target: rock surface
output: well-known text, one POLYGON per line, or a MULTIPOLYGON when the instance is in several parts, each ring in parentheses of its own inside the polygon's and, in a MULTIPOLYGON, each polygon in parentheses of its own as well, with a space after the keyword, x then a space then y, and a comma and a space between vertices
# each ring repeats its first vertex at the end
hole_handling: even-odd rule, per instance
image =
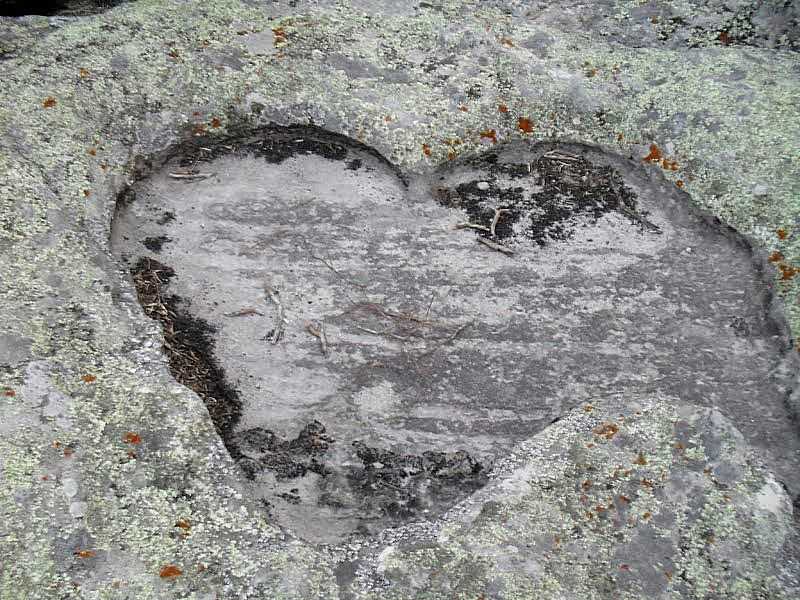
MULTIPOLYGON (((83 19, 0 18, 0 316, 0 598, 792 598, 800 594, 797 529, 792 503, 797 494, 797 361, 800 186, 796 8, 785 2, 645 3, 623 0, 596 3, 442 2, 132 2, 83 19), (185 150, 242 143, 271 124, 321 127, 363 145, 362 167, 374 159, 413 191, 444 176, 446 185, 415 218, 450 224, 457 213, 490 228, 482 193, 504 196, 490 176, 491 153, 531 157, 537 147, 576 153, 576 147, 638 172, 658 194, 639 193, 634 220, 621 203, 593 225, 615 223, 643 248, 621 252, 646 263, 649 246, 687 238, 708 248, 715 260, 693 262, 670 251, 677 279, 709 301, 682 306, 683 291, 673 299, 691 368, 660 389, 631 385, 557 377, 544 385, 539 423, 499 439, 480 490, 451 496, 432 520, 385 523, 343 545, 325 546, 290 533, 293 502, 286 501, 282 515, 266 512, 230 451, 227 433, 258 449, 258 460, 332 443, 306 413, 281 425, 279 413, 247 414, 248 386, 232 380, 245 410, 240 429, 212 417, 200 396, 174 379, 161 323, 148 319, 111 228, 123 224, 130 188, 153 190, 185 150), (739 233, 699 235, 687 215, 713 214, 739 233), (715 301, 738 307, 730 316, 715 310, 715 301)), ((502 253, 474 242, 475 233, 420 226, 419 240, 469 254, 448 276, 459 277, 469 268, 491 269, 522 290, 502 253)), ((525 232, 501 221, 496 241, 515 247, 514 265, 536 260, 563 231, 550 221, 522 243, 502 237, 525 232)), ((579 344, 594 328, 569 306, 588 292, 579 286, 562 294, 548 315, 570 326, 560 343, 579 344)), ((376 469, 394 463, 394 478, 411 463, 399 437, 385 447, 366 442, 350 451, 376 469)), ((311 358, 319 338, 297 332, 302 319, 327 322, 326 311, 299 313, 287 328, 288 367, 311 358)), ((408 274, 382 283, 380 265, 350 273, 343 245, 328 262, 362 285, 383 285, 395 295, 423 261, 408 263, 408 274)), ((170 221, 142 225, 141 238, 159 261, 178 246, 170 221)), ((260 269, 298 268, 327 290, 340 285, 330 268, 270 258, 260 269)), ((474 355, 492 332, 453 336, 447 356, 474 355)), ((195 301, 195 317, 211 319, 186 270, 167 282, 195 301)), ((669 325, 638 312, 629 325, 654 338, 669 325)), ((614 367, 631 381, 658 376, 632 362, 614 367)), ((401 336, 385 312, 360 326, 401 336)), ((458 295, 440 306, 450 332, 457 330, 458 295)), ((671 273, 656 270, 627 284, 663 286, 671 273)), ((365 204, 330 207, 329 219, 352 219, 365 204)), ((390 412, 376 411, 381 438, 397 434, 390 412)), ((621 284, 618 264, 594 260, 596 271, 621 284)), ((325 215, 309 213, 306 222, 335 241, 338 229, 322 230, 325 215)), ((410 212, 412 208, 371 210, 374 223, 410 212)), ((425 450, 455 452, 441 431, 425 450)), ((178 169, 225 165, 225 173, 239 173, 220 155, 214 163, 178 165, 178 169)), ((400 358, 387 339, 371 345, 395 362, 400 358)), ((471 473, 474 462, 450 456, 446 465, 471 473)), ((286 164, 322 172, 336 161, 286 164)), ((426 473, 443 470, 436 456, 421 464, 426 473)), ((211 215, 216 227, 229 216, 224 205, 211 215)), ((351 260, 370 257, 356 244, 351 260)), ((275 220, 276 226, 295 226, 304 220, 275 220)), ((519 419, 531 419, 529 406, 519 406, 519 419)), ((492 390, 474 396, 491 404, 492 390)), ((182 181, 183 192, 204 182, 182 181)), ((574 233, 569 244, 590 243, 574 233)), ((259 311, 274 310, 262 296, 259 311)))

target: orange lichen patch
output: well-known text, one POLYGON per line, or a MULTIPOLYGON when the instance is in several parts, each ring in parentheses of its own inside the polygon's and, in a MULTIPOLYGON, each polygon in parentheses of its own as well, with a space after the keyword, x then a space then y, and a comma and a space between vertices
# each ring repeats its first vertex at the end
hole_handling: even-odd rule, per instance
POLYGON ((423 144, 422 147, 422 151, 425 156, 431 156, 431 149, 429 145, 425 144, 423 144))
POLYGON ((781 261, 784 260, 784 256, 781 252, 776 250, 777 251, 772 252, 768 258, 769 262, 776 263, 781 261))
POLYGON ((503 104, 499 104, 498 107, 498 112, 503 113, 508 113, 509 109, 508 109, 507 105, 503 104))
POLYGON ((661 165, 664 170, 670 170, 674 171, 679 169, 678 164, 676 161, 665 158, 661 160, 661 165))
POLYGON ((96 156, 97 152, 95 148, 90 148, 87 152, 88 154, 92 156, 96 156))
POLYGON ((221 127, 222 124, 219 118, 216 117, 212 118, 212 119, 210 124, 212 128, 217 128, 221 127))
POLYGON ((51 96, 49 96, 43 101, 42 106, 45 108, 51 108, 55 106, 57 102, 55 98, 51 96))
POLYGON ((634 463, 635 464, 642 466, 644 466, 648 464, 646 459, 642 453, 639 453, 634 463))
POLYGON ((619 430, 619 428, 616 424, 612 423, 604 423, 594 428, 593 431, 596 435, 604 437, 610 440, 616 435, 619 430))
POLYGON ((649 511, 642 514, 642 518, 645 520, 649 520, 651 517, 652 515, 649 511))
POLYGON ((629 504, 630 503, 630 499, 627 496, 623 495, 619 495, 619 501, 625 504, 629 504))
POLYGON ((592 483, 591 481, 587 479, 581 485, 582 489, 587 490, 592 487, 592 483))
POLYGON ((662 159, 662 154, 660 150, 655 143, 650 144, 650 150, 648 155, 643 158, 643 161, 655 162, 662 159))
POLYGON ((83 382, 88 383, 93 383, 97 380, 96 376, 90 374, 86 374, 81 377, 81 378, 83 382))
POLYGON ((134 432, 128 432, 124 434, 123 439, 124 442, 136 445, 140 444, 142 441, 140 435, 134 432))
POLYGON ((785 240, 788 236, 788 232, 783 228, 779 228, 776 232, 777 235, 780 240, 785 240))
POLYGON ((10 388, 6 388, 5 390, 4 388, 3 395, 6 397, 14 397, 16 394, 15 390, 14 390, 10 388))
POLYGON ((272 28, 272 30, 274 37, 274 46, 277 47, 287 42, 287 35, 283 27, 272 28))
POLYGON ((182 570, 175 565, 167 565, 162 567, 159 573, 160 577, 165 579, 178 577, 178 576, 182 575, 182 570))
POLYGON ((800 268, 785 264, 779 264, 778 268, 781 272, 781 280, 787 281, 792 279, 796 275, 800 272, 800 268))
POLYGON ((511 39, 506 37, 502 37, 501 39, 500 37, 500 43, 504 46, 509 48, 514 47, 514 43, 511 39))
POLYGON ((532 121, 529 119, 521 116, 518 120, 518 127, 522 132, 527 133, 532 133, 534 128, 532 121))
POLYGON ((725 46, 729 45, 731 40, 729 34, 725 30, 721 31, 718 37, 719 41, 725 46))
POLYGON ((92 550, 80 550, 73 553, 76 557, 84 559, 91 558, 96 556, 96 552, 92 550))
POLYGON ((79 76, 83 79, 87 78, 90 74, 89 70, 85 68, 80 68, 79 71, 79 76))
POLYGON ((181 518, 175 523, 175 527, 177 527, 186 531, 190 530, 191 526, 190 522, 186 519, 181 518))
POLYGON ((459 111, 463 112, 467 112, 469 111, 468 107, 464 105, 460 105, 458 108, 459 111))
POLYGON ((685 183, 681 180, 677 180, 676 182, 676 186, 679 188, 683 188, 684 184, 685 183))
POLYGON ((497 135, 495 129, 488 129, 480 132, 480 138, 490 139, 493 143, 497 143, 497 135))
POLYGON ((202 135, 206 133, 206 129, 205 125, 201 124, 195 124, 192 129, 192 133, 197 136, 202 135))
POLYGON ((681 451, 685 450, 685 445, 681 442, 677 442, 674 444, 674 448, 679 451, 681 451))
POLYGON ((447 156, 448 160, 452 160, 456 157, 456 153, 452 150, 448 152, 447 156))

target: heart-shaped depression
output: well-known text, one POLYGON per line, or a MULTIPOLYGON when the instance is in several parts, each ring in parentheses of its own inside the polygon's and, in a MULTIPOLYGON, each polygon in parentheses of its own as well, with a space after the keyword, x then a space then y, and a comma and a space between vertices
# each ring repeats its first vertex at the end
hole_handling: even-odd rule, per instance
POLYGON ((200 393, 253 495, 265 501, 276 520, 301 538, 331 544, 358 533, 372 534, 392 524, 435 517, 484 484, 492 462, 572 408, 599 396, 665 392, 698 404, 722 406, 759 448, 781 450, 772 466, 784 479, 796 469, 798 444, 784 400, 791 384, 787 340, 782 320, 774 313, 763 262, 739 234, 688 206, 688 197, 638 164, 584 146, 514 143, 451 163, 406 185, 398 171, 374 151, 340 136, 309 127, 272 127, 246 139, 182 147, 165 165, 121 196, 112 230, 112 248, 131 273, 146 313, 164 324, 166 349, 175 378, 200 393))

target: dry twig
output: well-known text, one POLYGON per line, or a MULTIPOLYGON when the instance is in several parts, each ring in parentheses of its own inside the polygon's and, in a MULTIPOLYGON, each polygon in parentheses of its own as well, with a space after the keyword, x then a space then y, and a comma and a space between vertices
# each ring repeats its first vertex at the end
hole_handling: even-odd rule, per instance
POLYGON ((507 247, 482 237, 477 237, 476 240, 486 246, 497 251, 510 256, 514 254, 514 251, 507 247))
POLYGON ((358 330, 378 336, 387 336, 396 339, 400 341, 405 342, 409 341, 409 339, 397 335, 386 331, 381 332, 363 327, 358 325, 352 325, 358 330))
POLYGON ((455 229, 463 229, 467 228, 472 229, 488 232, 490 232, 490 229, 482 225, 466 222, 462 222, 464 223, 459 223, 454 226, 455 229))
MULTIPOLYGON (((271 339, 272 344, 277 344, 283 336, 285 332, 285 328, 287 323, 285 315, 284 307, 280 299, 278 290, 275 289, 268 285, 264 285, 264 289, 267 296, 275 305, 278 311, 278 322, 271 339)), ((269 333, 262 339, 269 339, 269 333)))
POLYGON ((256 315, 263 316, 263 313, 252 307, 247 307, 249 308, 244 308, 230 313, 226 313, 222 316, 229 317, 238 317, 256 315))
POLYGON ((308 332, 319 340, 323 356, 327 357, 328 351, 328 343, 323 322, 319 324, 311 321, 307 321, 304 326, 308 332))
POLYGON ((213 175, 213 173, 202 173, 194 171, 181 171, 179 172, 169 172, 168 176, 173 179, 186 180, 201 180, 209 177, 213 175))
POLYGON ((311 257, 321 262, 330 270, 340 278, 350 284, 363 289, 368 287, 367 285, 356 282, 349 279, 345 276, 332 265, 329 261, 322 257, 315 254, 311 253, 311 257))
POLYGON ((490 234, 492 237, 496 237, 496 227, 502 215, 503 214, 512 212, 508 209, 496 208, 494 210, 494 216, 491 225, 490 230, 490 234))
POLYGON ((542 157, 550 159, 566 161, 579 161, 582 159, 578 156, 574 155, 555 150, 553 150, 543 154, 542 157))

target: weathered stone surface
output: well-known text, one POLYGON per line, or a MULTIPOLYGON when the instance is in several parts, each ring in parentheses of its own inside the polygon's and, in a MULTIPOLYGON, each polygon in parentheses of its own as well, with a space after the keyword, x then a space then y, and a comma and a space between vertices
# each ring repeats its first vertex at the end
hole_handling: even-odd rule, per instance
MULTIPOLYGON (((198 396, 173 380, 161 349, 161 327, 143 314, 130 281, 111 255, 108 241, 117 195, 187 140, 214 142, 270 124, 313 123, 376 148, 407 177, 429 176, 451 158, 471 157, 512 139, 581 143, 642 163, 689 194, 683 197, 733 226, 771 259, 775 304, 765 307, 785 342, 781 361, 763 376, 781 386, 788 410, 798 410, 796 355, 780 311, 785 309, 795 339, 800 328, 797 267, 800 255, 798 74, 796 8, 785 2, 666 3, 619 0, 602 3, 374 2, 153 2, 141 0, 85 19, 0 19, 0 394, 0 596, 11 598, 327 598, 346 597, 449 598, 609 598, 614 597, 789 598, 798 596, 797 534, 790 500, 772 469, 787 458, 785 445, 756 450, 744 438, 753 426, 718 398, 715 409, 699 407, 681 391, 597 399, 588 388, 574 410, 495 464, 491 483, 437 521, 384 532, 351 547, 327 549, 290 538, 254 503, 198 396)), ((725 382, 711 381, 709 397, 725 382)))

